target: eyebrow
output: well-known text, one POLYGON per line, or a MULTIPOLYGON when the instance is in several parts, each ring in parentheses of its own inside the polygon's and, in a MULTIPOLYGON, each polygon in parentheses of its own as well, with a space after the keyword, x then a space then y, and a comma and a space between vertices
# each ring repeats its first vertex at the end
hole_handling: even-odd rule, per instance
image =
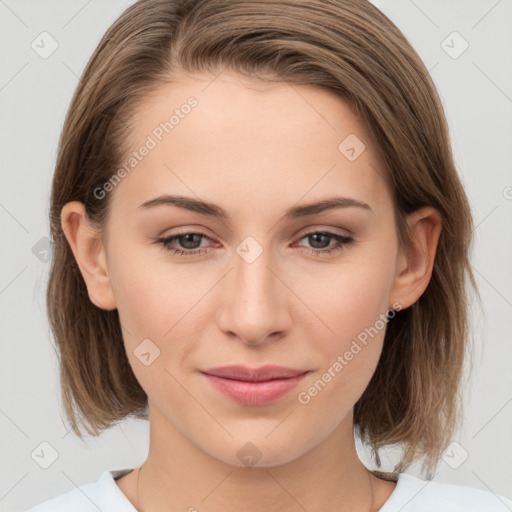
MULTIPOLYGON (((137 208, 147 209, 162 205, 171 205, 197 213, 215 218, 225 220, 229 220, 229 215, 218 205, 189 197, 184 196, 168 195, 166 194, 146 201, 137 208)), ((366 203, 355 199, 344 197, 331 197, 317 202, 293 207, 287 210, 284 215, 285 219, 291 220, 319 213, 325 211, 339 208, 356 207, 370 211, 374 210, 366 203)))

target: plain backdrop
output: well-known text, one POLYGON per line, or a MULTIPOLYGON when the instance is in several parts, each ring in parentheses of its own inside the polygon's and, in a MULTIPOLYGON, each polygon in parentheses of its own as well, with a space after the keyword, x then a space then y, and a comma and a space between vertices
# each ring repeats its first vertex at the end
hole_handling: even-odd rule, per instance
MULTIPOLYGON (((1 315, 0 392, 0 511, 17 511, 96 479, 103 470, 136 466, 145 458, 148 448, 148 424, 142 421, 127 420, 96 438, 77 439, 66 424, 60 401, 57 360, 50 339, 44 297, 49 267, 47 210, 58 139, 68 105, 82 70, 106 29, 132 1, 110 0, 26 1, 0 0, 1 47, 0 80, 0 136, 1 166, 0 209, 1 237, 0 292, 1 315), (34 49, 39 38, 45 38, 45 52, 55 49, 49 57, 34 49)), ((472 262, 483 301, 483 311, 473 302, 472 333, 474 340, 474 366, 464 389, 466 415, 449 451, 441 461, 434 480, 476 487, 512 497, 512 370, 512 342, 510 332, 512 313, 512 80, 512 0, 374 0, 376 4, 398 25, 423 59, 440 92, 449 123, 455 159, 473 209, 475 221, 475 243, 472 262)), ((371 467, 366 449, 359 447, 362 459, 371 467)), ((418 475, 416 466, 407 471, 418 475)))

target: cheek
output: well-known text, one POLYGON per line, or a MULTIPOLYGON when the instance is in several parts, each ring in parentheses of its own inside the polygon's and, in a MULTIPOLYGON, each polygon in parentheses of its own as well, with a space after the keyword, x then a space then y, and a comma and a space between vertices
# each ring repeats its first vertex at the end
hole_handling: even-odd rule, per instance
POLYGON ((186 307, 194 297, 194 289, 181 281, 179 269, 174 268, 166 259, 166 255, 162 254, 157 258, 153 258, 154 248, 148 249, 135 244, 118 243, 118 247, 127 248, 117 254, 113 251, 110 277, 121 321, 128 332, 149 338, 161 339, 186 311, 186 307))
POLYGON ((169 362, 169 351, 179 360, 183 345, 176 339, 171 348, 165 342, 179 331, 180 323, 173 327, 185 313, 183 301, 177 291, 181 288, 170 272, 164 273, 157 266, 149 264, 147 257, 143 257, 143 250, 137 253, 134 249, 123 257, 117 258, 111 276, 111 280, 117 303, 117 307, 123 331, 123 338, 128 360, 138 381, 150 398, 158 397, 177 390, 168 372, 175 373, 169 362), (163 336, 170 331, 169 335, 163 336))
POLYGON ((338 266, 323 270, 321 274, 317 272, 309 279, 303 277, 297 284, 297 294, 306 298, 305 302, 314 314, 315 320, 311 327, 316 326, 316 339, 330 340, 329 348, 335 347, 341 349, 360 333, 374 325, 386 312, 388 307, 389 293, 392 282, 392 273, 386 264, 366 261, 357 262, 348 262, 338 266))
MULTIPOLYGON (((315 400, 341 407, 340 412, 349 408, 357 401, 367 386, 376 368, 381 353, 387 325, 386 314, 388 306, 388 294, 391 283, 389 268, 383 263, 361 261, 357 263, 348 263, 339 266, 334 273, 331 268, 329 278, 315 275, 316 282, 329 283, 328 287, 308 287, 307 303, 316 316, 310 327, 309 339, 315 340, 314 349, 318 357, 320 369, 313 384, 315 389, 302 389, 308 393, 305 400, 313 396, 319 396, 315 400)), ((303 289, 300 293, 304 294, 307 290, 303 289)))
MULTIPOLYGON (((174 265, 168 261, 166 255, 150 260, 147 249, 134 247, 129 251, 112 258, 112 269, 110 276, 122 327, 124 341, 129 359, 137 378, 144 386, 165 368, 174 368, 194 350, 198 339, 200 326, 205 324, 204 305, 207 301, 201 302, 211 285, 207 276, 201 281, 188 270, 186 265, 174 265), (150 359, 158 355, 149 366, 142 366, 138 355, 150 352, 150 359)), ((119 244, 120 248, 128 245, 119 244)))
POLYGON ((111 278, 121 323, 128 333, 140 335, 151 338, 159 335, 162 327, 157 324, 163 320, 162 309, 162 296, 165 288, 162 281, 153 282, 153 277, 149 268, 131 259, 126 259, 116 265, 115 273, 111 278))

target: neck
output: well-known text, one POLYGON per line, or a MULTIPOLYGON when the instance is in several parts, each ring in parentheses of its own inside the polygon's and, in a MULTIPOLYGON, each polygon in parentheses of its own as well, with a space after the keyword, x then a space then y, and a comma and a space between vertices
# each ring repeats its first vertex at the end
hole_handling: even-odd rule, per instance
POLYGON ((139 504, 141 512, 155 512, 171 510, 233 511, 243 509, 248 512, 265 510, 271 512, 297 507, 313 512, 332 509, 342 512, 367 512, 378 508, 372 483, 375 479, 360 461, 355 448, 351 414, 319 445, 313 446, 293 460, 281 462, 274 458, 274 465, 260 463, 250 467, 230 464, 219 460, 200 449, 160 416, 158 411, 153 410, 150 425, 150 450, 139 480, 139 504))

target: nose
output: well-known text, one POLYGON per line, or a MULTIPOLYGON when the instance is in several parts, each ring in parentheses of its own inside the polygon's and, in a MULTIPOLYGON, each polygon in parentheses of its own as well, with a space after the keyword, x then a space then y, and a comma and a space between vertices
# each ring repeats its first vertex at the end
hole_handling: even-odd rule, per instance
POLYGON ((269 250, 264 250, 253 260, 245 257, 244 253, 234 253, 232 269, 224 278, 220 291, 220 308, 218 318, 219 328, 228 336, 239 339, 248 345, 256 346, 283 336, 289 330, 291 323, 290 310, 293 294, 287 286, 285 273, 271 256, 269 250))

